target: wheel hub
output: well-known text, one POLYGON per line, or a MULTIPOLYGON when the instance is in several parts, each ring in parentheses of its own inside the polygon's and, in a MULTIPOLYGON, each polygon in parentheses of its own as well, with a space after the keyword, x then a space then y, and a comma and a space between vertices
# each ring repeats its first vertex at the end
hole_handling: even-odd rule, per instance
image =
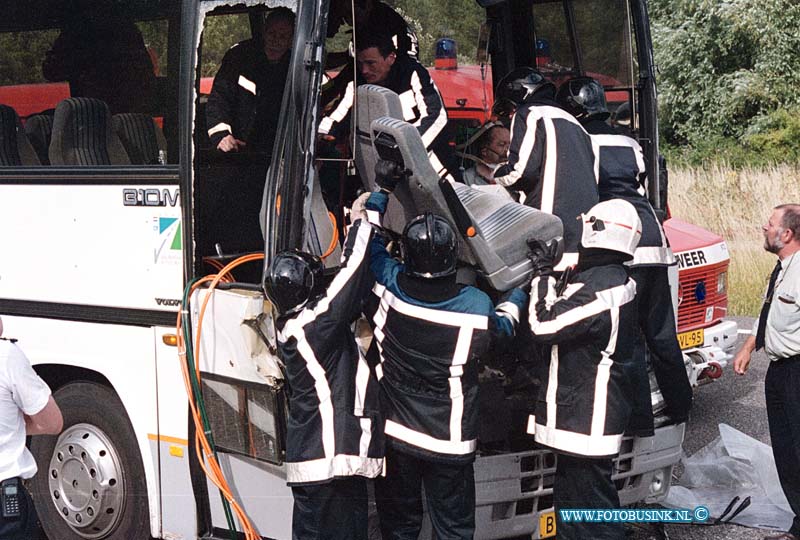
POLYGON ((57 441, 48 471, 48 477, 51 499, 63 519, 76 534, 87 539, 97 539, 105 537, 117 524, 121 516, 125 501, 125 494, 123 488, 124 472, 117 452, 110 440, 98 427, 88 424, 75 424, 62 433, 57 441))

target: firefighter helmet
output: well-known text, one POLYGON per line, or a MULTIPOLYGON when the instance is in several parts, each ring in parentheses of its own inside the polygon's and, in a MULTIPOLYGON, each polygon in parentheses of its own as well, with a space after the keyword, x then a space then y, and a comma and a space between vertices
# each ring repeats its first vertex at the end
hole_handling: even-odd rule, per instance
POLYGON ((452 275, 456 272, 457 258, 457 239, 455 231, 448 221, 442 217, 427 212, 410 221, 406 226, 402 235, 401 246, 405 269, 405 273, 413 277, 428 278, 436 278, 452 275))
POLYGON ((497 116, 510 116, 509 112, 529 102, 535 97, 542 97, 552 99, 555 95, 555 85, 547 79, 538 71, 529 67, 522 67, 513 70, 501 79, 496 89, 495 96, 495 104, 492 112, 497 116))
POLYGON ((266 295, 281 316, 290 315, 299 311, 311 301, 322 295, 324 291, 323 271, 324 267, 319 257, 297 250, 288 250, 280 253, 275 256, 265 273, 263 281, 263 288, 266 295))
POLYGON ((641 236, 642 225, 636 209, 627 201, 620 199, 613 199, 596 204, 588 212, 581 214, 582 226, 581 245, 587 249, 603 249, 622 253, 632 258, 641 236))
POLYGON ((604 88, 598 81, 589 77, 575 77, 562 84, 557 93, 556 100, 563 108, 581 122, 593 119, 605 121, 610 115, 607 105, 604 88))

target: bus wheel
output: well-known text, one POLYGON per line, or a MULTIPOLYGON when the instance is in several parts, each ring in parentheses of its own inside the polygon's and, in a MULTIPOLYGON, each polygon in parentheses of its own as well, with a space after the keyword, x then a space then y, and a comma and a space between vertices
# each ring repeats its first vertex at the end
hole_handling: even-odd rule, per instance
POLYGON ((122 404, 114 392, 102 385, 86 382, 78 382, 64 385, 53 394, 64 416, 64 431, 57 437, 36 436, 32 438, 31 448, 40 469, 32 481, 31 490, 43 529, 51 540, 136 540, 150 538, 148 497, 141 457, 133 431, 122 404))

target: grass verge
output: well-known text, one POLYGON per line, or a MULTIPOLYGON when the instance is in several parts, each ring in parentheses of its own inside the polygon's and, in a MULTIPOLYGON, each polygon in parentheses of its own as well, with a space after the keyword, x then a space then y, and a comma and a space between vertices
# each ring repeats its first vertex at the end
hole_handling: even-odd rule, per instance
POLYGON ((670 206, 672 214, 723 236, 728 243, 731 259, 729 275, 729 316, 757 316, 768 278, 775 261, 774 256, 764 251, 761 226, 767 219, 775 206, 784 203, 800 203, 800 165, 780 165, 757 168, 734 169, 723 164, 709 166, 678 168, 670 172, 670 206))

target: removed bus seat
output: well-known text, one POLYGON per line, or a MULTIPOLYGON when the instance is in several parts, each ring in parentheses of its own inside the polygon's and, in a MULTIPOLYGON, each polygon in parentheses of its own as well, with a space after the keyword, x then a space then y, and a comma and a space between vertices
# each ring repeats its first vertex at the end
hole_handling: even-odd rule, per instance
POLYGON ((141 113, 122 113, 113 115, 112 120, 113 131, 119 138, 132 164, 139 165, 151 165, 159 163, 159 155, 161 151, 166 152, 166 140, 160 128, 151 116, 141 113))
POLYGON ((440 180, 430 163, 424 144, 416 128, 407 122, 386 117, 375 120, 371 126, 375 148, 381 158, 394 161, 412 172, 409 182, 398 185, 393 194, 402 205, 407 215, 416 215, 428 211, 444 216, 462 232, 460 259, 477 267, 495 290, 504 291, 522 284, 530 274, 531 264, 528 258, 528 239, 547 241, 564 234, 561 220, 557 217, 492 194, 485 193, 462 184, 444 181, 444 190, 452 189, 457 198, 454 202, 456 213, 464 211, 475 233, 466 236, 463 220, 453 216, 439 184, 440 180))
POLYGON ((50 113, 41 113, 27 117, 25 124, 25 132, 38 157, 41 164, 46 165, 50 164, 48 152, 52 134, 54 110, 50 110, 50 113))
POLYGON ((19 118, 16 112, 12 107, 5 105, 0 105, 0 166, 14 166, 39 165, 40 163, 33 148, 27 138, 23 129, 19 118))
MULTIPOLYGON (((380 159, 373 145, 371 126, 372 122, 383 117, 403 119, 402 107, 399 96, 393 91, 383 87, 375 85, 366 84, 358 87, 357 92, 356 131, 354 155, 356 167, 365 189, 374 192, 377 188, 375 181, 375 164, 380 159)), ((386 227, 393 230, 402 230, 406 222, 413 218, 414 214, 408 215, 404 209, 395 198, 390 198, 389 202, 383 221, 386 227)))
POLYGON ((49 149, 49 157, 52 165, 129 165, 130 161, 121 142, 112 129, 111 114, 107 104, 99 99, 79 97, 66 99, 60 102, 56 108, 51 141, 49 149))

